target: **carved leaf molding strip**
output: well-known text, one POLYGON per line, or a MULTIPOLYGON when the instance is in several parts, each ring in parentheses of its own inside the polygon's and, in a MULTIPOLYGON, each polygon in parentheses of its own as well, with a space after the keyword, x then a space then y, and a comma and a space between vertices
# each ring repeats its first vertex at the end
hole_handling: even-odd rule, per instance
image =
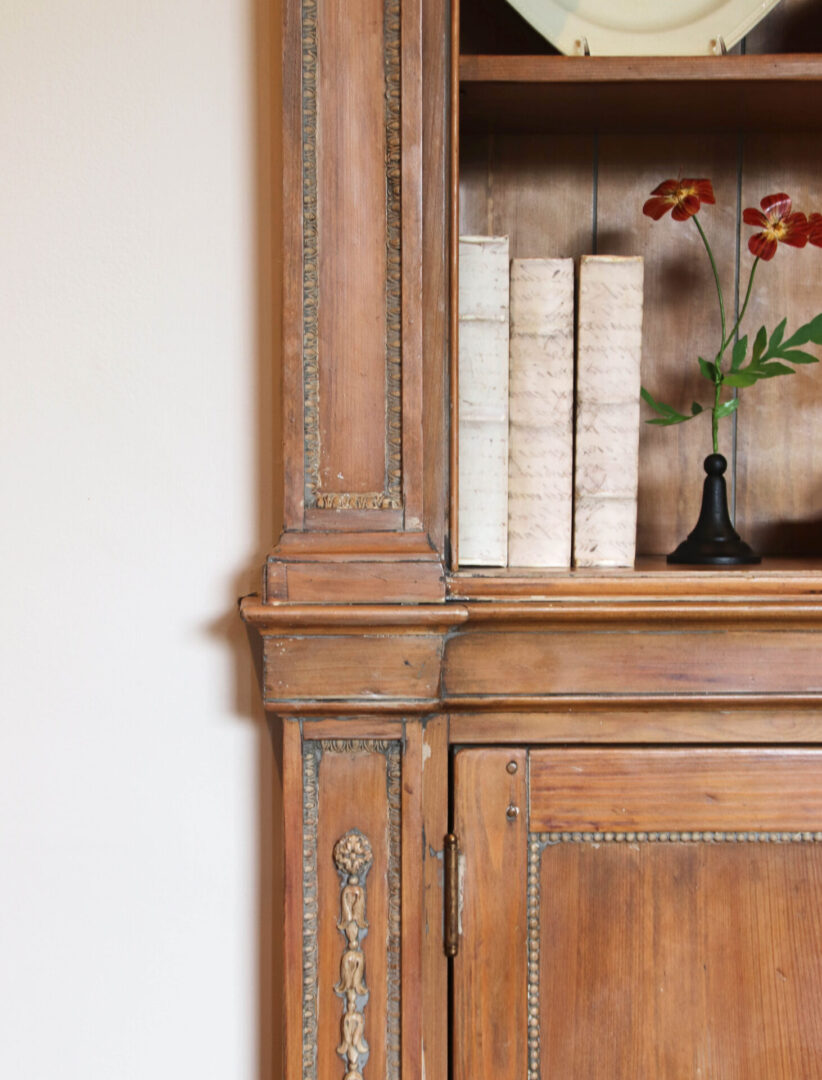
POLYGON ((303 350, 305 506, 321 509, 402 509, 402 414, 401 391, 402 366, 401 123, 401 0, 384 0, 385 152, 386 184, 385 222, 387 267, 384 298, 386 326, 386 410, 385 483, 383 492, 325 493, 320 491, 319 374, 319 257, 317 177, 317 0, 302 0, 302 123, 303 211, 303 350))
POLYGON ((649 843, 654 844, 692 844, 701 843, 724 844, 771 844, 822 843, 822 832, 737 832, 705 831, 567 832, 529 833, 528 843, 527 894, 527 990, 528 1080, 540 1080, 541 1073, 540 1050, 540 936, 541 932, 540 917, 541 869, 542 854, 546 847, 564 843, 623 844, 649 843))
MULTIPOLYGON (((303 750, 303 1080, 317 1080, 318 1001, 318 923, 317 848, 319 813, 318 767, 323 754, 377 753, 386 758, 388 862, 386 877, 388 892, 387 963, 386 1080, 399 1080, 401 1032, 400 1014, 401 970, 401 766, 402 744, 399 740, 352 739, 346 740, 305 740, 303 750)), ((368 1057, 364 1011, 368 997, 362 941, 367 930, 365 878, 373 860, 370 840, 355 828, 339 839, 332 853, 341 881, 339 929, 346 940, 340 967, 340 979, 334 990, 344 1001, 339 1052, 346 1063, 345 1080, 360 1080, 368 1057)))

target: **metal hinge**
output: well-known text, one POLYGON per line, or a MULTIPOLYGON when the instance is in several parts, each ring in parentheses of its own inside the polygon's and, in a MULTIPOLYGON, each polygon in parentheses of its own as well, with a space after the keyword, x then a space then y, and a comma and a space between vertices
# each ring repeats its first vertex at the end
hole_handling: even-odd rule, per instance
POLYGON ((454 957, 458 954, 460 931, 460 881, 459 864, 460 860, 458 838, 454 833, 448 833, 444 839, 443 855, 444 869, 444 950, 447 957, 454 957))

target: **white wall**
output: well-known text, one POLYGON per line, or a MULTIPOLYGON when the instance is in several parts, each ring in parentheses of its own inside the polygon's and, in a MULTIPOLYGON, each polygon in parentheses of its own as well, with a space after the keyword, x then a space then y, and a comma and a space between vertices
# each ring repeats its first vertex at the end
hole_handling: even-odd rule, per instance
POLYGON ((261 0, 118 0, 0 0, 0 895, 0 1076, 13 1080, 252 1080, 275 1075, 265 1021, 271 1001, 266 917, 271 890, 264 854, 271 838, 270 801, 276 777, 235 597, 251 589, 276 524, 271 506, 271 262, 265 240, 270 224, 270 36, 276 20, 261 0))

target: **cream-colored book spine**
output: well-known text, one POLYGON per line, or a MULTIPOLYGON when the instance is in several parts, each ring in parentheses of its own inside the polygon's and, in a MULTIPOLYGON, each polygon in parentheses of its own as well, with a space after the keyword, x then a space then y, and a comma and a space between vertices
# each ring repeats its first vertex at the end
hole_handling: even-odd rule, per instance
POLYGON ((460 565, 506 566, 507 560, 508 480, 508 354, 509 332, 509 246, 507 237, 466 237, 459 239, 459 463, 458 532, 460 565))
POLYGON ((633 566, 636 544, 636 517, 643 290, 643 261, 641 257, 586 256, 581 259, 579 285, 576 393, 576 453, 574 509, 574 564, 581 567, 633 566))
POLYGON ((573 495, 574 279, 573 259, 514 259, 511 264, 510 305, 508 513, 508 563, 514 567, 570 567, 571 558, 571 532, 573 495))

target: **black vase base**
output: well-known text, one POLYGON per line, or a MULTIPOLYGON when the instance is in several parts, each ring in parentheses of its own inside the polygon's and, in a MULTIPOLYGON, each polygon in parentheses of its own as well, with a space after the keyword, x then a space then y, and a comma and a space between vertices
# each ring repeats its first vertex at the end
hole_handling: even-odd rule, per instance
POLYGON ((761 556, 755 553, 749 545, 740 539, 723 541, 705 541, 695 540, 691 536, 678 546, 676 550, 667 556, 668 564, 693 565, 713 565, 724 566, 753 565, 761 563, 761 556))
POLYGON ((704 468, 706 475, 703 488, 702 506, 696 527, 667 559, 668 564, 732 566, 759 564, 761 559, 733 528, 728 511, 726 486, 724 475, 727 465, 726 459, 720 454, 711 454, 704 460, 704 468))

